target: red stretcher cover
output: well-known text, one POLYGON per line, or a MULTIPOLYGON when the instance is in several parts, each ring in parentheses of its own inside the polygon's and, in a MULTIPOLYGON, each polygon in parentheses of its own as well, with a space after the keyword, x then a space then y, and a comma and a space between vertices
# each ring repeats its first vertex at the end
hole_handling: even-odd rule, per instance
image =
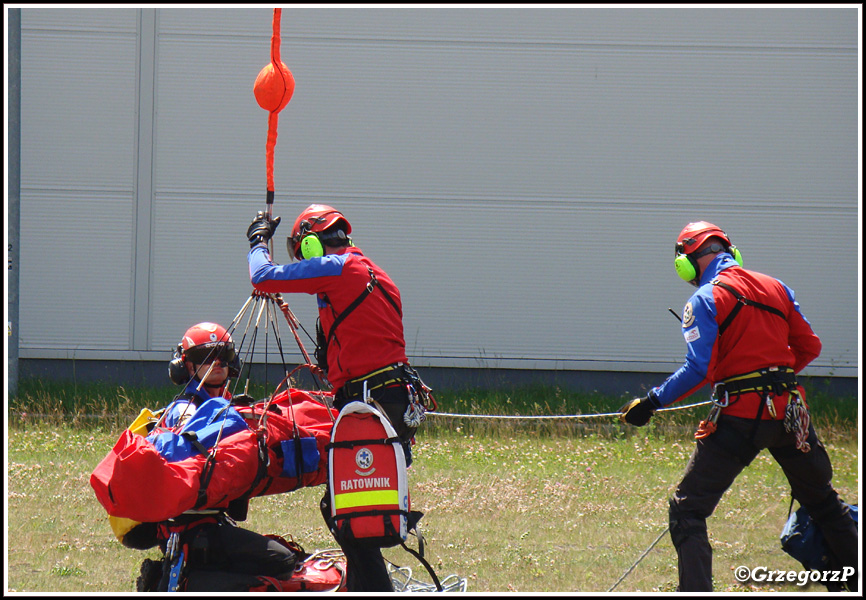
POLYGON ((251 592, 269 592, 273 591, 292 592, 348 592, 346 573, 346 559, 340 550, 322 550, 308 556, 298 563, 289 579, 276 579, 271 577, 259 576, 261 584, 247 590, 251 592))
POLYGON ((264 417, 265 403, 234 407, 243 417, 249 427, 220 439, 212 460, 200 453, 176 462, 167 461, 148 439, 127 429, 121 435, 114 447, 92 472, 90 482, 98 499, 109 515, 141 522, 156 522, 177 516, 185 511, 225 507, 230 501, 245 495, 256 496, 281 493, 326 483, 328 478, 326 447, 337 412, 312 397, 310 392, 288 388, 271 401, 264 417), (266 469, 259 456, 259 435, 265 440, 268 456, 266 469))

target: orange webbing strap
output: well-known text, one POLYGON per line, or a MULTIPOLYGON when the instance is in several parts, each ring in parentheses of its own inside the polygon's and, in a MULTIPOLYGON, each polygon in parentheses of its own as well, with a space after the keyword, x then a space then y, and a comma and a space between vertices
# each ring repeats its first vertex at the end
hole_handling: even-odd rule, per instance
POLYGON ((287 105, 291 98, 294 90, 294 80, 292 74, 280 58, 280 30, 281 8, 275 8, 273 14, 271 45, 271 62, 260 71, 254 85, 254 93, 257 101, 262 108, 269 111, 266 147, 267 203, 270 217, 274 196, 274 186, 273 173, 274 153, 277 137, 278 113, 287 105))
POLYGON ((716 431, 717 427, 716 423, 711 421, 706 420, 702 420, 699 424, 698 428, 694 435, 694 439, 703 439, 707 437, 716 431))
POLYGON ((700 422, 697 430, 694 435, 694 439, 703 439, 716 432, 717 426, 717 422, 722 406, 714 402, 706 419, 701 421, 700 422))

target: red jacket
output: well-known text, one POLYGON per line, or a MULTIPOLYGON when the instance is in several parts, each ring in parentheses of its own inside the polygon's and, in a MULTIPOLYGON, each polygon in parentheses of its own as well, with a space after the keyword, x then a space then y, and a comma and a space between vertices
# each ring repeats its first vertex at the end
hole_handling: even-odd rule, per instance
POLYGON ((248 257, 251 282, 257 290, 268 293, 308 293, 317 295, 320 320, 326 339, 330 339, 328 346, 328 378, 336 392, 346 382, 398 362, 407 363, 402 318, 402 306, 399 290, 387 274, 370 260, 357 247, 350 247, 343 253, 308 259, 284 265, 276 265, 270 260, 264 243, 251 248, 248 257), (379 284, 340 322, 332 337, 331 330, 336 318, 357 299, 371 282, 371 270, 379 284))
MULTIPOLYGON (((791 367, 797 374, 821 353, 821 342, 803 315, 791 289, 776 278, 739 267, 729 254, 721 253, 707 268, 701 279, 701 285, 689 300, 684 311, 682 329, 688 346, 685 364, 652 392, 660 406, 665 406, 691 394, 705 384, 715 384, 734 376, 753 372, 766 367, 791 367), (784 317, 753 306, 743 306, 720 336, 719 329, 739 301, 732 292, 711 282, 716 279, 731 286, 748 300, 761 303, 779 310, 784 317)), ((762 401, 758 393, 743 393, 741 398, 723 410, 724 414, 752 418, 758 414, 758 402, 762 401)), ((776 418, 783 419, 787 393, 775 398, 776 418)), ((762 418, 772 418, 765 409, 762 418)))

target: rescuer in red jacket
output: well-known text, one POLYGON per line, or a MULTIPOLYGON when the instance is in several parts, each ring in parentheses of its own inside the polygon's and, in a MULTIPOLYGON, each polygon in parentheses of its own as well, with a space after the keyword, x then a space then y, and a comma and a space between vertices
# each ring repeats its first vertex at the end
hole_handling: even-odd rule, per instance
MULTIPOLYGON (((248 257, 251 282, 256 290, 267 293, 307 293, 316 295, 319 315, 316 356, 319 366, 325 371, 334 391, 334 406, 339 410, 352 401, 363 399, 364 390, 381 406, 402 441, 407 465, 411 462, 411 441, 423 415, 423 408, 429 391, 408 363, 405 351, 400 292, 389 276, 352 244, 350 223, 342 213, 327 205, 312 204, 297 217, 287 244, 290 256, 299 261, 283 265, 274 264, 269 255, 267 245, 280 221, 280 217, 270 218, 260 211, 246 231, 251 247, 248 257)), ((364 548, 341 544, 347 559, 347 591, 394 591, 380 548, 364 548)))
MULTIPOLYGON (((712 591, 712 549, 708 541, 706 519, 712 514, 723 494, 762 449, 767 448, 786 474, 794 496, 821 528, 838 565, 856 568, 858 555, 857 525, 831 484, 832 468, 826 451, 811 424, 803 390, 795 375, 820 354, 821 342, 803 315, 791 289, 776 278, 742 268, 742 255, 719 227, 704 221, 687 224, 676 240, 675 268, 681 278, 698 288, 685 305, 681 325, 687 348, 685 364, 643 398, 634 399, 620 409, 622 421, 638 426, 646 425, 655 411, 688 396, 708 383, 714 386, 713 406, 707 419, 702 421, 695 435, 697 443, 683 478, 670 500, 670 533, 678 555, 680 591, 712 591)), ((856 589, 857 573, 847 582, 850 590, 856 589)))

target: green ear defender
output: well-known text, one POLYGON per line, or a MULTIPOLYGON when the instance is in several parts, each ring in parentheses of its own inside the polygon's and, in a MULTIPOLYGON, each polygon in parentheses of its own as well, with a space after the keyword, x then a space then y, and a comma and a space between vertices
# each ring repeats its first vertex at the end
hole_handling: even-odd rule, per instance
MULTIPOLYGON (((691 282, 697 278, 698 274, 697 261, 694 254, 684 254, 680 252, 676 255, 674 264, 676 272, 680 278, 687 282, 691 282)), ((739 266, 743 267, 743 261, 742 254, 736 246, 731 245, 726 249, 733 257, 739 266)))
POLYGON ((728 250, 733 256, 733 257, 740 267, 744 266, 743 265, 743 258, 741 253, 736 246, 731 245, 728 250))
POLYGON ((680 278, 687 282, 693 281, 697 276, 697 269, 692 258, 688 255, 684 254, 678 254, 675 258, 674 266, 677 273, 680 278))
POLYGON ((297 252, 294 256, 300 260, 316 258, 325 256, 325 245, 336 247, 349 246, 354 246, 350 238, 341 228, 334 231, 310 232, 308 225, 305 227, 306 222, 301 223, 301 232, 295 236, 287 239, 287 247, 291 255, 294 241, 300 237, 300 241, 297 246, 297 252))
POLYGON ((302 239, 300 245, 300 251, 303 258, 308 259, 324 256, 324 248, 322 243, 317 234, 309 234, 302 239))

